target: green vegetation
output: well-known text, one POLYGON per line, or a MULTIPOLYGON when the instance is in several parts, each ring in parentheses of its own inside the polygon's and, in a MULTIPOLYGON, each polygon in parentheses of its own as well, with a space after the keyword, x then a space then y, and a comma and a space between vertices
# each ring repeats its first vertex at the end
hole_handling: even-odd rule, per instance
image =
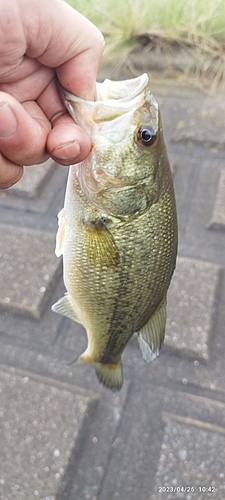
POLYGON ((127 55, 136 46, 142 42, 144 34, 145 43, 150 42, 154 39, 154 43, 162 44, 164 42, 168 45, 175 43, 192 51, 194 60, 191 70, 203 77, 210 78, 215 88, 220 83, 225 81, 225 0, 123 0, 123 2, 115 2, 115 0, 100 0, 96 1, 90 0, 67 0, 71 5, 91 20, 104 34, 106 41, 105 59, 117 55, 127 55))

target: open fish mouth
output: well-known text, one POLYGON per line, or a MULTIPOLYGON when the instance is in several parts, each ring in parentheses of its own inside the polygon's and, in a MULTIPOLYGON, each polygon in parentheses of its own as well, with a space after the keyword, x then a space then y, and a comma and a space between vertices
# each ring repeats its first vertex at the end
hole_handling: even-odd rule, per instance
MULTIPOLYGON (((65 89, 58 83, 59 92, 64 103, 69 112, 76 122, 77 123, 85 128, 93 126, 93 122, 98 123, 105 120, 110 121, 115 119, 126 113, 133 112, 144 103, 145 95, 144 91, 148 88, 149 78, 145 72, 144 74, 134 79, 114 82, 108 79, 101 83, 96 83, 97 95, 97 99, 94 101, 85 100, 72 94, 65 89)), ((152 104, 158 108, 158 105, 151 94, 152 104)))

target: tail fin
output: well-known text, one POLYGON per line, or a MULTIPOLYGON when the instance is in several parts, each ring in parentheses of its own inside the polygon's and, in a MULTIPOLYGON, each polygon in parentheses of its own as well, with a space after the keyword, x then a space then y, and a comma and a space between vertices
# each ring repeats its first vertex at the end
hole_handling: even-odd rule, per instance
POLYGON ((122 364, 120 360, 117 364, 115 364, 93 363, 94 367, 95 367, 96 375, 99 381, 100 382, 105 386, 113 391, 119 391, 121 388, 123 383, 122 364))
POLYGON ((70 363, 76 365, 85 363, 89 363, 93 365, 95 369, 98 380, 106 387, 114 391, 119 391, 123 384, 122 364, 120 360, 117 364, 108 364, 97 362, 87 361, 83 355, 80 355, 74 362, 70 363))

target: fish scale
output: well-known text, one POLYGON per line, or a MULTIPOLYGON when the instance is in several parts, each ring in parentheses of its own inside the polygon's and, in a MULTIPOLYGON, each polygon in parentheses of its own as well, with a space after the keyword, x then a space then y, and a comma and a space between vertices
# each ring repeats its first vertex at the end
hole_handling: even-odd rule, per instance
POLYGON ((112 390, 119 390, 123 382, 121 355, 131 337, 137 332, 141 352, 145 361, 152 361, 159 353, 164 339, 166 316, 166 296, 175 266, 177 247, 177 230, 176 207, 171 173, 163 137, 160 114, 156 102, 149 91, 147 74, 121 83, 107 81, 110 88, 110 106, 107 99, 107 83, 99 84, 104 86, 104 101, 93 102, 87 102, 73 96, 64 89, 60 89, 62 97, 74 119, 85 127, 92 140, 92 150, 87 159, 78 165, 71 166, 67 186, 64 209, 59 213, 59 227, 57 235, 56 254, 63 255, 64 279, 67 293, 53 306, 53 310, 81 323, 87 331, 88 343, 87 348, 74 363, 89 363, 94 366, 99 381, 112 390), (113 85, 117 88, 115 100, 112 105, 113 85), (123 98, 117 96, 121 85, 123 98), (142 140, 141 130, 146 131, 142 140), (122 129, 117 131, 118 124, 122 129))

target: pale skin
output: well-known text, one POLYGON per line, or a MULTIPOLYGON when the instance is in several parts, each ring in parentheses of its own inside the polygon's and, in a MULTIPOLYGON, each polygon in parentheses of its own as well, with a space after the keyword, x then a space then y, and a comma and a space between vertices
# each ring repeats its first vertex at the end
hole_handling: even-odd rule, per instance
POLYGON ((43 162, 50 156, 64 166, 82 161, 91 151, 91 142, 85 131, 75 124, 66 111, 58 92, 55 80, 56 75, 62 85, 72 93, 85 99, 94 100, 96 77, 104 47, 103 37, 99 30, 84 17, 61 0, 1 0, 0 14, 0 188, 3 189, 11 186, 21 178, 24 165, 32 165, 43 162))

